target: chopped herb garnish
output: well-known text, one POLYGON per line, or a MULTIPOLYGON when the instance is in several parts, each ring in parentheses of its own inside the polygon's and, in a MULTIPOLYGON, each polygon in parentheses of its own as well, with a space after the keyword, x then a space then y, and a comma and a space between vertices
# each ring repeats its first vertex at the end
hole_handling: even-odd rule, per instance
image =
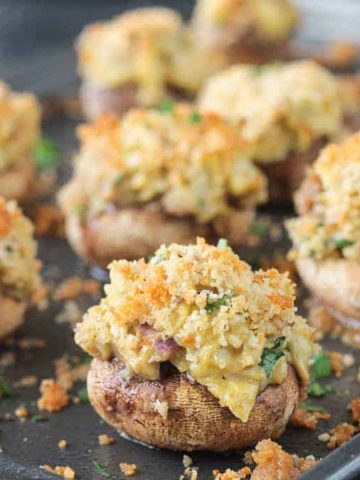
POLYGON ((114 179, 113 183, 115 187, 116 186, 119 185, 124 180, 125 176, 123 173, 119 173, 114 179))
POLYGON ((175 106, 175 102, 171 100, 164 100, 158 105, 157 109, 159 112, 168 114, 172 114, 175 106))
POLYGON ((212 313, 216 310, 217 310, 222 306, 226 305, 228 301, 232 298, 232 295, 226 294, 223 295, 223 296, 213 300, 208 299, 206 304, 205 309, 208 313, 212 313))
POLYGON ((112 475, 103 465, 96 461, 93 461, 93 464, 97 472, 106 478, 111 478, 112 475))
POLYGON ((329 385, 324 385, 316 381, 312 381, 309 386, 308 388, 308 392, 309 396, 315 397, 317 398, 322 397, 328 393, 330 393, 334 392, 334 389, 329 385))
POLYGON ((344 238, 339 238, 335 239, 335 244, 337 248, 341 250, 345 248, 353 245, 354 243, 354 241, 344 238))
POLYGON ((165 256, 162 252, 161 254, 159 254, 156 258, 155 256, 154 262, 155 264, 159 264, 160 263, 164 260, 165 256))
POLYGON ((88 392, 86 387, 83 387, 78 393, 78 397, 80 401, 80 402, 85 403, 89 402, 88 392))
POLYGON ((253 223, 250 228, 251 233, 253 233, 259 236, 264 236, 268 234, 270 229, 270 226, 266 223, 262 221, 257 221, 253 223))
POLYGON ((0 398, 7 398, 12 397, 13 394, 11 389, 7 383, 4 379, 0 377, 0 398))
POLYGON ((221 238, 221 240, 220 238, 217 244, 217 247, 221 249, 224 248, 228 247, 228 241, 225 239, 221 238))
POLYGON ((195 111, 189 116, 189 122, 193 124, 197 124, 201 122, 202 117, 200 113, 195 111))
POLYGON ((49 420, 49 417, 45 415, 43 415, 37 414, 39 415, 33 415, 31 419, 33 423, 45 422, 49 420))
POLYGON ((312 380, 318 380, 318 379, 330 377, 332 373, 332 362, 330 357, 323 352, 318 352, 313 358, 313 362, 311 366, 312 380))
POLYGON ((302 402, 300 403, 300 407, 303 411, 310 412, 318 412, 323 413, 324 411, 324 410, 321 406, 310 404, 307 402, 302 402))
POLYGON ((37 142, 35 147, 34 154, 34 158, 37 168, 41 171, 55 168, 62 160, 62 155, 59 149, 55 143, 48 139, 42 138, 37 142))
POLYGON ((284 350, 283 352, 284 346, 285 337, 277 337, 274 342, 272 348, 265 348, 263 352, 261 357, 260 366, 262 366, 265 371, 267 377, 271 377, 273 370, 278 359, 285 355, 284 350))

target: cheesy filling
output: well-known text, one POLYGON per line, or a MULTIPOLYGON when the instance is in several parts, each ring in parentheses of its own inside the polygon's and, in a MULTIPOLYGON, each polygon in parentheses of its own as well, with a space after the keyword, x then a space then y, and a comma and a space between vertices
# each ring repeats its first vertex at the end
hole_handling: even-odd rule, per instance
POLYGON ((156 105, 167 93, 167 87, 171 85, 192 92, 196 91, 208 75, 218 70, 223 61, 218 54, 198 44, 194 39, 190 31, 184 26, 181 18, 175 11, 165 8, 143 8, 127 12, 107 22, 100 22, 87 26, 81 34, 77 43, 77 47, 80 75, 85 79, 104 88, 115 89, 124 85, 133 84, 137 85, 137 104, 144 106, 156 105))
POLYGON ((254 405, 258 393, 271 383, 282 383, 286 376, 289 363, 293 365, 304 383, 309 381, 309 361, 316 349, 313 339, 313 332, 304 319, 296 315, 294 304, 294 286, 287 276, 275 270, 253 272, 230 248, 207 245, 202 239, 198 239, 197 244, 190 246, 171 245, 167 247, 162 246, 148 263, 143 260, 131 262, 122 260, 113 262, 110 267, 111 283, 105 287, 106 296, 98 306, 93 307, 85 314, 83 322, 77 326, 75 340, 90 355, 103 360, 119 357, 130 371, 148 379, 160 379, 161 352, 152 338, 141 333, 145 324, 159 335, 163 342, 174 339, 179 348, 167 359, 181 372, 187 372, 191 377, 204 386, 239 419, 246 422, 254 405))
POLYGON ((193 216, 198 222, 205 223, 226 215, 234 202, 241 207, 255 204, 266 199, 266 180, 258 168, 247 158, 246 145, 239 136, 237 130, 216 115, 201 115, 189 106, 170 104, 163 110, 133 110, 121 119, 113 116, 104 116, 93 124, 80 127, 79 132, 81 147, 76 159, 74 177, 60 195, 60 203, 67 214, 72 214, 78 206, 85 206, 88 214, 94 216, 102 212, 111 204, 119 208, 156 201, 160 203, 164 211, 175 216, 193 216))
POLYGON ((5 84, 0 81, 0 173, 5 170, 13 164, 25 159, 29 161, 40 134, 40 106, 34 95, 26 93, 17 93, 11 92, 5 84))
POLYGON ((235 29, 240 36, 250 33, 254 33, 261 42, 268 43, 278 43, 286 39, 294 28, 297 22, 297 12, 294 6, 287 0, 198 0, 194 13, 192 22, 196 30, 215 31, 222 29, 231 30, 235 29))
POLYGON ((306 182, 310 182, 314 187, 308 211, 299 217, 291 220, 286 224, 293 243, 293 248, 290 254, 291 258, 311 257, 320 260, 324 258, 343 258, 360 261, 360 134, 357 133, 341 144, 333 144, 324 148, 316 162, 308 173, 306 182))
POLYGON ((216 75, 209 80, 200 93, 198 103, 200 111, 216 112, 237 125, 244 139, 248 140, 252 158, 259 162, 269 163, 283 160, 292 151, 306 151, 317 140, 323 138, 338 138, 344 131, 343 120, 345 107, 336 78, 324 68, 311 61, 304 61, 285 64, 275 64, 263 66, 234 66, 216 75))
POLYGON ((6 201, 0 196, 0 290, 1 294, 8 295, 21 300, 30 298, 40 291, 41 286, 41 282, 39 274, 40 267, 40 263, 36 258, 36 252, 37 248, 36 243, 33 237, 33 224, 22 213, 15 201, 6 201))

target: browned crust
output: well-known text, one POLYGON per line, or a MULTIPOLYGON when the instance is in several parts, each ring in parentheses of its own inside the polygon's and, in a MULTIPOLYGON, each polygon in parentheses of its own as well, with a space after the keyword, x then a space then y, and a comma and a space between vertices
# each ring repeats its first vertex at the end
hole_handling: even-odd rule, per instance
POLYGON ((28 304, 24 301, 17 301, 9 297, 5 296, 0 296, 0 310, 1 314, 0 323, 0 341, 2 341, 14 332, 23 323, 24 317, 25 312, 28 304))
POLYGON ((38 197, 49 192, 54 182, 54 174, 50 173, 39 174, 37 171, 31 158, 27 158, 16 163, 10 168, 0 174, 0 196, 2 196, 9 200, 13 199, 22 202, 32 201, 38 197))
POLYGON ((344 259, 330 259, 321 261, 317 261, 307 258, 297 260, 296 264, 298 272, 307 288, 318 298, 324 302, 327 306, 341 314, 347 316, 360 320, 360 263, 344 259))
POLYGON ((251 445, 264 438, 276 438, 281 435, 298 403, 300 392, 297 378, 292 368, 289 368, 286 380, 280 385, 268 387, 258 396, 248 422, 243 423, 232 414, 229 409, 221 407, 218 400, 204 387, 188 378, 187 374, 173 373, 161 380, 151 381, 136 376, 129 380, 122 375, 122 365, 118 360, 108 361, 93 360, 88 377, 88 389, 90 401, 99 415, 114 428, 142 442, 164 448, 187 451, 202 450, 222 451, 232 449, 242 449, 251 445), (168 411, 165 418, 153 407, 156 400, 167 403, 168 411))
POLYGON ((168 244, 174 243, 185 244, 193 243, 197 236, 202 236, 213 242, 217 236, 226 236, 231 244, 237 244, 243 238, 249 226, 253 216, 253 210, 237 210, 225 221, 219 222, 216 234, 210 226, 197 224, 190 217, 178 218, 165 214, 162 210, 149 206, 141 208, 127 208, 109 213, 104 213, 95 219, 82 222, 79 216, 71 215, 66 220, 65 228, 68 241, 77 254, 89 263, 105 267, 114 259, 124 258, 126 259, 145 258, 153 254, 156 249, 163 243, 168 244))
POLYGON ((326 144, 326 139, 319 139, 313 143, 311 147, 304 152, 291 152, 284 160, 267 164, 258 164, 269 180, 269 202, 273 204, 289 204, 292 200, 293 194, 299 187, 304 178, 307 169, 316 159, 320 151, 326 144))

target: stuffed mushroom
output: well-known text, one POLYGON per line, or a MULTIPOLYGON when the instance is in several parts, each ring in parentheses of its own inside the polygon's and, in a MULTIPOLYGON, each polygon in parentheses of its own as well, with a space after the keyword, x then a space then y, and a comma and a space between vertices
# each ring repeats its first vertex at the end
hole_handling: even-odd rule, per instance
POLYGON ((41 162, 43 155, 44 146, 41 142, 40 135, 40 128, 41 112, 40 105, 35 96, 29 93, 16 93, 11 91, 6 84, 0 82, 0 195, 8 199, 14 199, 24 203, 35 198, 48 190, 55 178, 50 170, 46 170, 41 162))
POLYGON ((290 203, 294 191, 300 184, 307 168, 316 158, 320 150, 328 141, 341 137, 353 127, 351 120, 353 113, 349 111, 349 101, 344 99, 344 93, 335 76, 324 68, 310 61, 304 61, 287 64, 275 64, 263 66, 234 66, 210 79, 199 96, 198 104, 200 111, 215 112, 223 116, 235 124, 249 144, 251 156, 265 172, 269 179, 270 200, 275 203, 290 203))
POLYGON ((176 450, 223 450, 244 448, 264 438, 280 436, 302 396, 303 387, 309 380, 309 361, 318 348, 313 340, 313 331, 302 317, 296 315, 294 304, 294 286, 287 275, 274 270, 253 272, 221 239, 217 247, 206 244, 202 238, 196 244, 187 246, 174 244, 161 247, 148 262, 142 260, 131 262, 123 260, 113 262, 110 267, 110 284, 105 287, 106 296, 99 305, 90 308, 76 328, 75 341, 94 358, 88 377, 88 390, 91 403, 102 418, 122 433, 148 444, 176 450))
POLYGON ((26 309, 33 303, 40 299, 42 288, 39 272, 40 263, 36 258, 36 243, 33 237, 33 227, 30 221, 22 213, 15 201, 7 201, 0 196, 0 309, 1 313, 0 324, 0 342, 16 330, 23 322, 26 309))
POLYGON ((87 26, 81 34, 77 43, 79 70, 82 81, 80 95, 84 113, 88 118, 93 119, 104 112, 122 114, 134 106, 155 106, 164 98, 176 96, 188 97, 195 93, 208 75, 223 66, 222 55, 198 44, 187 27, 183 23, 179 14, 174 10, 156 7, 131 10, 106 22, 100 22, 87 26))
POLYGON ((342 144, 329 145, 321 153, 296 195, 296 203, 299 216, 286 224, 293 243, 290 258, 295 260, 298 271, 303 281, 315 297, 320 300, 331 315, 341 322, 360 328, 360 164, 360 134, 357 133, 342 144))
POLYGON ((226 235, 232 245, 238 245, 245 234, 253 217, 256 204, 267 199, 266 178, 247 157, 247 145, 238 134, 237 130, 214 114, 201 115, 190 106, 182 104, 168 104, 165 110, 132 110, 122 118, 107 115, 98 119, 94 124, 81 126, 79 132, 81 147, 76 159, 73 177, 60 193, 59 202, 65 214, 67 236, 75 251, 88 262, 104 266, 114 259, 147 257, 163 243, 192 243, 198 234, 212 240, 226 235))
POLYGON ((293 33, 297 24, 298 16, 295 6, 288 0, 198 0, 192 18, 192 29, 199 40, 214 49, 224 52, 229 62, 234 63, 264 63, 275 59, 284 58, 289 52, 289 39, 293 33))

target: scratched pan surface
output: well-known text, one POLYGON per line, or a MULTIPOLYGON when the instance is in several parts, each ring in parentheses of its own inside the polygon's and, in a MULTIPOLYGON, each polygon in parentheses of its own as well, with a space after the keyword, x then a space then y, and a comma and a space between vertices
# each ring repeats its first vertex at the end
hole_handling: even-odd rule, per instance
MULTIPOLYGON (((112 478, 121 479, 118 464, 124 462, 137 464, 139 472, 136 478, 150 480, 176 480, 182 472, 182 454, 147 448, 118 437, 112 446, 98 446, 97 435, 103 433, 114 434, 97 416, 87 403, 69 407, 57 414, 49 415, 48 421, 39 423, 27 421, 0 422, 0 480, 29 480, 58 478, 41 471, 39 465, 70 465, 77 473, 77 478, 85 480, 105 478, 94 470, 93 461, 98 461, 112 474, 112 478), (62 439, 66 439, 70 446, 61 451, 56 444, 62 439)), ((73 1, 67 0, 48 2, 44 0, 0 0, 0 76, 17 88, 33 90, 42 95, 52 92, 71 94, 76 91, 75 63, 71 48, 74 37, 83 24, 98 18, 106 18, 122 9, 152 3, 148 2, 73 1)), ((73 342, 71 328, 66 324, 60 324, 54 319, 64 306, 60 303, 51 303, 46 311, 30 313, 25 326, 17 333, 17 339, 30 336, 45 339, 45 348, 22 350, 13 345, 6 348, 16 355, 16 363, 0 373, 10 384, 26 375, 35 374, 39 379, 53 377, 53 361, 67 353, 73 354, 77 352, 73 342)), ((321 432, 328 431, 333 425, 350 418, 346 408, 351 398, 360 396, 360 385, 355 381, 357 366, 348 369, 340 380, 329 380, 336 392, 317 402, 333 415, 329 422, 320 422, 316 431, 288 429, 280 441, 288 451, 302 455, 313 454, 320 459, 329 451, 317 438, 321 432)), ((313 2, 304 0, 299 2, 307 12, 317 6, 304 25, 299 41, 311 44, 320 43, 337 35, 342 39, 356 34, 356 26, 360 21, 360 5, 355 1, 341 1, 313 2)), ((70 276, 89 277, 88 269, 75 257, 64 240, 43 237, 39 242, 45 278, 57 283, 70 276)), ((69 176, 71 154, 77 146, 73 131, 78 122, 65 118, 55 118, 46 122, 44 129, 47 136, 57 141, 64 153, 65 161, 61 168, 60 183, 69 176)), ((195 466, 199 467, 199 479, 210 479, 212 469, 239 468, 242 464, 242 453, 215 454, 203 452, 191 455, 195 466)), ((39 387, 16 390, 13 399, 0 400, 0 414, 11 412, 25 402, 33 413, 37 413, 36 402, 39 387)), ((360 354, 332 339, 325 339, 324 344, 327 349, 353 353, 359 366, 360 354)), ((279 249, 286 250, 287 242, 282 238, 276 245, 266 238, 260 250, 262 254, 270 254, 279 249)), ((278 223, 291 213, 267 212, 273 223, 278 223)), ((242 256, 254 262, 254 251, 243 250, 242 256)), ((192 1, 181 2, 185 16, 189 13, 192 1)), ((84 309, 95 300, 79 299, 80 308, 84 309)), ((179 2, 169 1, 162 4, 179 6, 179 2)), ((299 309, 306 314, 300 302, 299 309)))

